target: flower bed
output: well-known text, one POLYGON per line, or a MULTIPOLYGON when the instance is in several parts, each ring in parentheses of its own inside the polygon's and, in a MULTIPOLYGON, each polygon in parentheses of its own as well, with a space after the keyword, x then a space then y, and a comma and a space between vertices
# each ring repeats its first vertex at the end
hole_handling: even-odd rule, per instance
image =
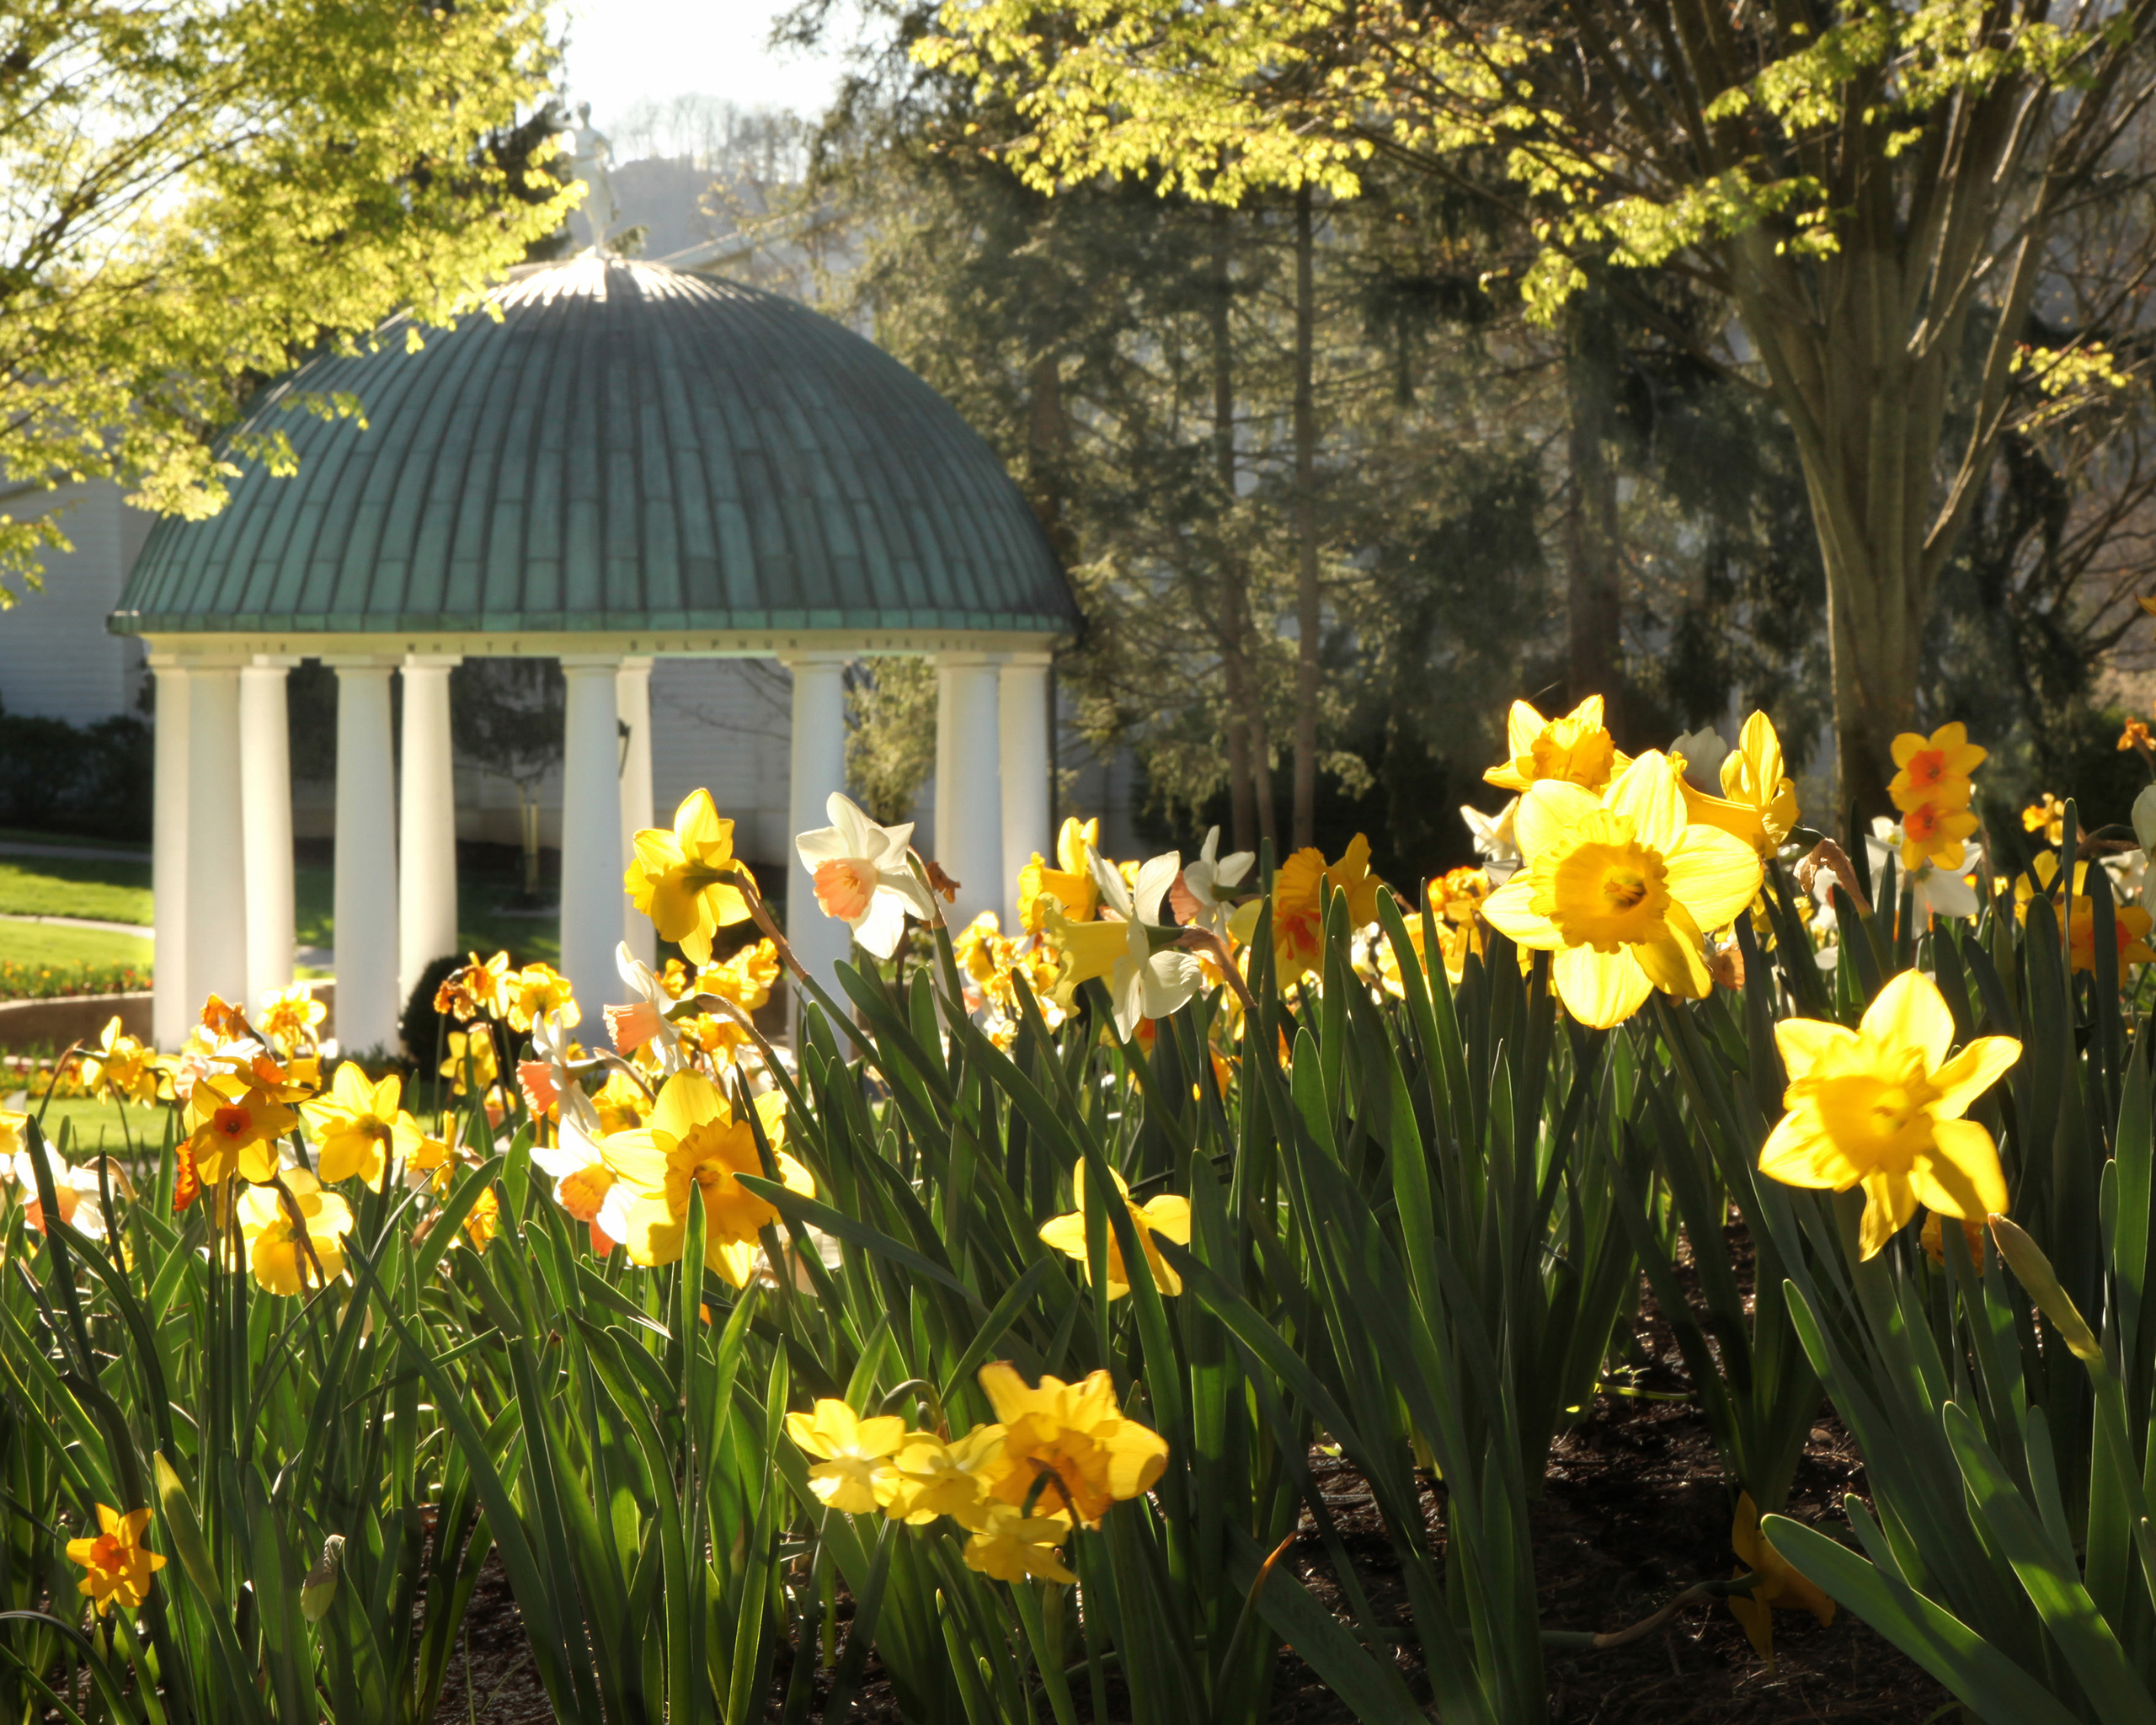
POLYGON ((33 964, 0 961, 0 1000, 40 999, 140 992, 150 990, 152 977, 148 969, 125 964, 33 964))
MULTIPOLYGON (((1771 1672, 1778 1637, 1881 1638, 1988 1717, 2138 1717, 2156 1669, 2156 1562, 2143 1493, 2156 1392, 2156 1325, 2141 1311, 2156 1204, 2149 1069, 2127 995, 2145 928, 2122 841, 2090 867, 2070 800, 2041 867, 2015 834, 1972 844, 1972 747, 1956 726, 1897 744, 1895 820, 1849 852, 1803 825, 1770 725, 1625 757, 1592 703, 1553 721, 1520 706, 1497 782, 1518 801, 1477 826, 1486 862, 1403 898, 1371 873, 1368 848, 1107 862, 1077 822, 1026 873, 1017 927, 943 925, 941 872, 841 798, 799 848, 817 900, 876 961, 808 977, 799 1044, 777 1050, 755 1023, 792 962, 707 794, 638 839, 630 895, 686 957, 656 972, 623 953, 617 999, 579 1003, 550 968, 473 957, 441 985, 439 1073, 323 1070, 318 1005, 296 989, 248 1012, 212 1000, 186 1049, 161 1059, 114 1028, 80 1061, 81 1086, 138 1110, 149 1161, 67 1160, 15 1114, 6 1253, 0 1466, 8 1475, 0 1708, 35 1706, 31 1673, 130 1717, 154 1684, 166 1717, 424 1717, 442 1691, 469 1592, 491 1551, 522 1618, 538 1683, 562 1720, 843 1717, 866 1684, 907 1720, 1257 1719, 1307 1682, 1331 1717, 1514 1722, 1550 1719, 1683 1613, 1713 1611, 1771 1672), (1565 1583, 1550 1471, 1680 1416, 1719 1489, 1616 1517, 1610 1536, 1682 1555, 1628 1610, 1565 1583), (718 960, 716 937, 746 923, 763 937, 718 960)), ((1642 1466, 1627 1502, 1673 1488, 1642 1466)))

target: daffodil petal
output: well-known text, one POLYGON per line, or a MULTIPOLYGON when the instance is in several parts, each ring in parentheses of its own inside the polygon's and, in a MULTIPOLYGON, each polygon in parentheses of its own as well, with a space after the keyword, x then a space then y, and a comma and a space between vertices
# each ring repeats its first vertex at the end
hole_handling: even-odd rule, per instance
POLYGON ((1744 911, 1758 893, 1763 871, 1759 854, 1749 843, 1716 826, 1694 824, 1687 828, 1664 855, 1667 883, 1672 896, 1684 905, 1704 930, 1722 927, 1744 911))
POLYGON ((1658 750, 1649 750, 1638 756, 1610 782, 1603 803, 1611 814, 1631 821, 1634 838, 1668 856, 1686 830, 1684 804, 1677 775, 1667 756, 1658 750))
POLYGON ((1611 1028, 1635 1012, 1652 991, 1654 984, 1629 950, 1604 955, 1585 945, 1559 949, 1553 958, 1552 980, 1566 1010, 1579 1022, 1593 1028, 1611 1028))
POLYGON ((2013 1067, 2021 1055, 2021 1044, 2015 1039, 2002 1036, 1979 1037, 1935 1071, 1930 1082, 1940 1093, 1934 1108, 1942 1121, 1961 1116, 1977 1097, 2013 1067))
POLYGON ((1912 1219, 1919 1204, 1916 1192, 1909 1174, 1877 1167, 1867 1172, 1860 1183, 1867 1199, 1860 1231, 1861 1258, 1866 1261, 1877 1255, 1897 1232, 1912 1219))
POLYGON ((1533 911, 1534 888, 1531 877, 1522 873, 1483 900, 1481 909, 1485 920, 1518 944, 1532 949, 1556 951, 1563 945, 1563 937, 1551 920, 1533 911))
POLYGON ((1972 1221, 2008 1210, 2009 1194, 2003 1171, 1991 1135, 1980 1124, 1963 1119, 1940 1119, 1934 1123, 1934 1153, 1918 1159, 1909 1178, 1917 1198, 1927 1207, 1947 1215, 1972 1221))
POLYGON ((1899 973, 1886 984, 1864 1013, 1860 1028, 1865 1039, 1895 1049, 1920 1052, 1927 1071, 1936 1069, 1945 1061, 1954 1037, 1953 1018, 1934 981, 1914 969, 1899 973))
POLYGON ((1856 1033, 1841 1025, 1822 1020, 1795 1018, 1778 1022, 1774 1026, 1775 1040, 1788 1076, 1793 1081, 1808 1076, 1832 1053, 1846 1049, 1858 1042, 1856 1033))
POLYGON ((1536 782, 1520 797, 1514 818, 1514 840, 1524 854, 1531 862, 1539 853, 1563 843, 1571 830, 1602 806, 1594 792, 1566 780, 1546 779, 1536 782))

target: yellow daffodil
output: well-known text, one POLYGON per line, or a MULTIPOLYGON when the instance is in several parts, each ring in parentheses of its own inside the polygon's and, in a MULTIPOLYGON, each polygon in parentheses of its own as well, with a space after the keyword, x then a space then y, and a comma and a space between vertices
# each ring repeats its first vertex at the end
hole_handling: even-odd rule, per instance
POLYGON ((1748 844, 1716 827, 1687 821, 1677 775, 1665 756, 1651 750, 1629 763, 1601 798, 1574 782, 1545 779, 1524 795, 1516 824, 1525 859, 1524 868, 1481 904, 1486 920, 1524 948, 1550 951, 1554 985, 1566 1010, 1584 1024, 1607 1028, 1633 1013, 1656 988, 1689 999, 1705 997, 1712 987, 1702 931, 1725 927, 1752 901, 1763 876, 1761 857, 1748 844))
POLYGON ((1070 921, 1085 921, 1095 915, 1098 900, 1087 857, 1098 844, 1098 818, 1081 823, 1075 817, 1065 817, 1057 836, 1055 863, 1052 866, 1037 852, 1021 870, 1019 883, 1020 923, 1027 934, 1043 933, 1049 900, 1054 901, 1070 921))
POLYGON ((1508 762, 1484 772, 1486 782, 1524 793, 1533 784, 1550 779, 1568 782, 1598 792, 1629 764, 1604 726, 1604 699, 1598 694, 1586 698, 1571 713, 1551 721, 1525 701, 1515 701, 1508 717, 1508 762))
POLYGON ((2052 793, 2044 792, 2038 801, 2024 809, 2020 814, 2025 832, 2041 834, 2047 843, 2055 846, 2063 845, 2065 804, 2052 793))
POLYGON ((1016 1584, 1036 1578, 1070 1584, 1079 1578, 1062 1563, 1059 1546, 1069 1530, 1061 1519, 1026 1514, 1018 1507, 1000 1503, 989 1505, 983 1525, 969 1541, 963 1557, 967 1567, 995 1579, 1016 1584))
MULTIPOLYGON (((1323 954, 1324 905, 1331 889, 1338 888, 1348 894, 1348 914, 1351 927, 1359 928, 1375 920, 1377 895, 1383 884, 1369 871, 1369 846, 1365 835, 1356 834, 1338 861, 1326 865, 1321 850, 1306 846, 1291 854, 1274 873, 1273 899, 1273 935, 1278 983, 1283 987, 1316 969, 1323 954)), ((1246 942, 1255 931, 1257 904, 1244 905, 1230 924, 1236 940, 1246 942)))
POLYGON ((1724 756, 1719 767, 1722 796, 1710 796, 1682 782, 1688 820, 1724 829, 1751 846, 1763 858, 1772 855, 1787 838, 1800 817, 1793 780, 1785 772, 1783 752, 1771 722, 1763 712, 1755 712, 1745 721, 1737 747, 1724 756))
POLYGON ((304 1247, 282 1195, 271 1185, 252 1186, 239 1196, 237 1210, 251 1270, 264 1290, 281 1295, 297 1295, 320 1288, 343 1273, 342 1239, 352 1228, 352 1214, 341 1196, 322 1191, 315 1178, 301 1168, 286 1171, 282 1178, 301 1213, 307 1243, 304 1247))
POLYGON ((1784 1559, 1760 1530, 1758 1513, 1748 1493, 1741 1494, 1732 1530, 1732 1546, 1744 1567, 1736 1573, 1751 1573, 1758 1578, 1750 1595, 1731 1594, 1726 1602, 1760 1657, 1773 1660, 1772 1612, 1776 1610, 1808 1610, 1822 1626, 1833 1622, 1836 1603, 1784 1559))
POLYGON ((527 1033, 543 1017, 553 1014, 563 1026, 575 1026, 580 1022, 581 1012, 568 980, 543 963, 526 967, 509 979, 504 1016, 514 1030, 527 1033))
POLYGON ((490 1028, 482 1023, 466 1031, 450 1031, 446 1039, 446 1055, 439 1069, 441 1075, 453 1079, 453 1093, 462 1097, 471 1086, 484 1091, 497 1082, 500 1076, 498 1059, 490 1028))
POLYGON ((1041 1482, 1037 1503, 1043 1514, 1069 1514, 1089 1526, 1114 1503, 1144 1494, 1166 1470, 1168 1445, 1157 1433, 1122 1415, 1109 1374, 1102 1369, 1075 1386, 1044 1375, 1037 1387, 1029 1387, 1007 1361, 984 1366, 978 1377, 1006 1431, 990 1488, 992 1497, 1013 1506, 1023 1505, 1041 1482))
POLYGON ((781 971, 775 943, 766 937, 744 947, 723 962, 704 966, 695 977, 697 991, 728 1001, 745 1012, 753 1012, 766 1004, 781 971))
POLYGON ((609 1134, 632 1130, 644 1124, 652 1110, 653 1100, 627 1074, 616 1070, 611 1072, 606 1082, 591 1099, 603 1132, 609 1134))
MULTIPOLYGON (((706 1265, 737 1288, 745 1285, 756 1264, 759 1230, 780 1220, 773 1207, 739 1183, 739 1174, 763 1174, 751 1124, 733 1116, 724 1095, 711 1080, 691 1069, 667 1079, 645 1127, 611 1135, 601 1144, 605 1162, 616 1178, 600 1217, 606 1233, 625 1243, 633 1261, 646 1267, 677 1262, 684 1248, 691 1184, 702 1191, 707 1238, 706 1265)), ((784 1099, 775 1091, 755 1098, 755 1107, 770 1142, 781 1182, 790 1190, 813 1197, 816 1187, 808 1171, 782 1150, 784 1099)))
POLYGON ((708 790, 697 789, 678 806, 672 830, 648 828, 636 833, 634 859, 625 873, 625 884, 635 910, 650 917, 660 938, 675 942, 690 961, 701 966, 710 962, 712 938, 717 929, 748 920, 751 911, 737 881, 753 879, 733 854, 734 821, 718 816, 708 790))
POLYGON ((789 1413, 785 1425, 791 1441, 808 1454, 821 1458, 808 1468, 809 1488, 826 1507, 852 1514, 869 1514, 889 1504, 904 1484, 892 1460, 906 1436, 905 1421, 896 1415, 861 1419, 846 1402, 835 1398, 819 1398, 812 1413, 789 1413))
POLYGON ((1948 809, 1967 808, 1973 791, 1970 775, 1988 756, 1986 749, 1968 743, 1966 725, 1956 722, 1940 727, 1928 738, 1913 732, 1897 734, 1892 745, 1892 757, 1898 770, 1888 788, 1895 807, 1905 814, 1927 803, 1948 809))
POLYGON ((1760 1170, 1788 1185, 1845 1191, 1861 1184, 1867 1199, 1861 1227, 1862 1257, 1876 1256, 1922 1204, 1945 1215, 1972 1221, 2007 1210, 2008 1193, 1993 1140, 1984 1127, 1961 1116, 2020 1058, 2020 1042, 2001 1036, 1980 1037, 1949 1060, 1954 1023, 1935 985, 1920 972, 1905 971, 1892 979, 1870 1005, 1856 1030, 1821 1021, 1794 1017, 1776 1024, 1776 1040, 1790 1080, 1785 1097, 1785 1114, 1761 1151, 1760 1170))
POLYGON ((327 1004, 315 998, 312 982, 298 981, 286 988, 265 991, 260 996, 257 1022, 259 1031, 293 1055, 313 1051, 318 1043, 320 1027, 327 1017, 327 1004))
POLYGON ((345 1061, 338 1067, 328 1093, 301 1107, 318 1142, 319 1176, 325 1183, 334 1184, 356 1175, 369 1188, 382 1189, 390 1153, 407 1159, 423 1135, 413 1117, 400 1107, 401 1078, 392 1072, 376 1083, 356 1062, 345 1061))
POLYGON ((130 1100, 147 1107, 157 1101, 160 1065, 155 1055, 136 1039, 123 1033, 121 1018, 116 1014, 105 1024, 98 1044, 84 1052, 82 1067, 82 1084, 92 1095, 108 1091, 115 1099, 130 1100))
MULTIPOLYGON (((1128 1184, 1118 1172, 1110 1169, 1111 1178, 1136 1231, 1155 1284, 1164 1295, 1179 1295, 1182 1288, 1178 1276, 1161 1253, 1152 1237, 1156 1233, 1181 1245, 1188 1243, 1192 1218, 1187 1199, 1171 1194, 1158 1195, 1141 1207, 1129 1201, 1128 1184)), ((1086 1234, 1085 1167, 1081 1162, 1072 1171, 1075 1212, 1052 1219, 1038 1229, 1039 1237, 1047 1244, 1085 1265, 1089 1282, 1091 1274, 1086 1234)), ((1107 1234, 1106 1267, 1107 1296, 1111 1302, 1129 1294, 1131 1287, 1127 1266, 1113 1226, 1107 1234)))
POLYGON ((1005 1429, 999 1423, 976 1426, 962 1437, 947 1442, 931 1432, 908 1432, 891 1460, 899 1482, 884 1505, 889 1514, 913 1525, 924 1525, 947 1514, 962 1525, 977 1531, 985 1525, 990 1504, 988 1491, 989 1477, 1000 1465, 1005 1429))
POLYGON ((298 1123, 297 1113, 247 1080, 235 1076, 216 1076, 200 1078, 193 1087, 186 1112, 189 1147, 200 1183, 216 1187, 237 1175, 254 1182, 269 1180, 277 1164, 276 1140, 298 1123))
POLYGON ((483 1254, 498 1232, 499 1223, 499 1199, 495 1188, 490 1185, 481 1188, 467 1213, 462 1231, 463 1240, 472 1251, 483 1254))
POLYGON ((147 1549, 141 1543, 152 1517, 147 1507, 125 1515, 101 1503, 94 1506, 99 1529, 98 1535, 70 1541, 67 1547, 67 1560, 87 1571, 78 1585, 78 1593, 92 1599, 97 1615, 104 1616, 115 1605, 131 1609, 139 1606, 147 1596, 154 1573, 166 1565, 167 1558, 147 1549))

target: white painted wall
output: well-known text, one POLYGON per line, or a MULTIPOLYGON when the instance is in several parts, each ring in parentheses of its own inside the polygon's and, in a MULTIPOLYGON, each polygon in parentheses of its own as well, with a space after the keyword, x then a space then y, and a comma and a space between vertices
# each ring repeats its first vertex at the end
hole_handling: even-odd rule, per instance
POLYGON ((0 702, 8 712, 86 724, 134 708, 142 674, 140 643, 107 633, 104 624, 154 520, 149 513, 125 506, 120 485, 96 480, 50 493, 47 500, 74 549, 46 554, 42 590, 18 589, 18 602, 0 612, 0 702))

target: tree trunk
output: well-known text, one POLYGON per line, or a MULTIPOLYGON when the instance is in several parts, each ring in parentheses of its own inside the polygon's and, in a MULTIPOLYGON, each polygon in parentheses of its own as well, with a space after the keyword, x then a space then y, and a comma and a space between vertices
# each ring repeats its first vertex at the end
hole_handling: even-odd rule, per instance
POLYGON ((1074 549, 1065 510, 1064 463, 1068 446, 1069 426, 1062 400, 1059 356, 1052 350, 1040 354, 1032 366, 1027 439, 1028 473, 1035 511, 1059 560, 1069 563, 1074 549))
MULTIPOLYGON (((1232 848, 1241 851, 1255 848, 1258 829, 1254 782, 1246 633, 1244 628, 1244 572, 1223 537, 1215 604, 1215 628, 1220 643, 1226 718, 1232 848)), ((1223 514, 1232 507, 1237 491, 1238 474, 1235 435, 1235 373, 1230 313, 1231 263, 1226 232, 1232 213, 1219 206, 1213 216, 1217 238, 1212 260, 1212 296, 1209 313, 1213 377, 1213 454, 1223 514)))
POLYGON ((1293 426, 1297 567, 1298 652, 1294 738, 1293 842, 1298 849, 1314 843, 1321 611, 1315 494, 1315 419, 1314 397, 1315 296, 1312 191, 1307 181, 1296 191, 1293 426))
POLYGON ((1605 701, 1605 721, 1613 733, 1622 731, 1624 685, 1621 650, 1621 556, 1618 529, 1616 478, 1609 452, 1614 430, 1614 398, 1618 353, 1608 303, 1598 294, 1582 294, 1572 307, 1566 366, 1571 501, 1566 524, 1570 701, 1574 704, 1598 693, 1605 701))

